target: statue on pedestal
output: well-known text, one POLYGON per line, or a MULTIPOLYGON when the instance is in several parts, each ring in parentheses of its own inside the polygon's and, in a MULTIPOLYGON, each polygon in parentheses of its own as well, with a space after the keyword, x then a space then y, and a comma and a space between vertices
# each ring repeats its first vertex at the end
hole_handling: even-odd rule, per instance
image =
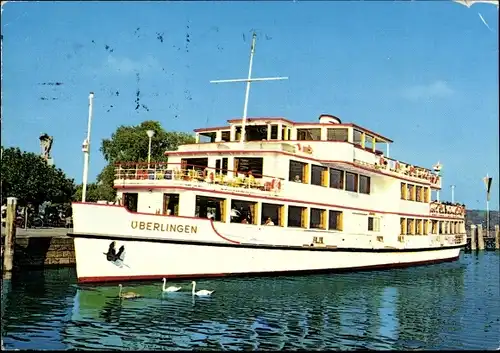
POLYGON ((53 137, 45 133, 43 133, 39 138, 40 142, 41 152, 41 156, 47 161, 51 160, 50 152, 52 147, 53 141, 53 137))

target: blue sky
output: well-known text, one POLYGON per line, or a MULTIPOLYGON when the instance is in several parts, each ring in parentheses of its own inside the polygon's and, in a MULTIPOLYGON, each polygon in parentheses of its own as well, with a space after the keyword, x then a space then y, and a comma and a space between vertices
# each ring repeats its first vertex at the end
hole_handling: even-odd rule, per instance
POLYGON ((56 165, 81 183, 82 161, 81 145, 86 133, 89 91, 95 91, 90 180, 94 179, 105 164, 99 150, 101 140, 110 136, 119 125, 134 125, 148 119, 159 120, 167 130, 190 132, 197 127, 218 126, 242 114, 244 94, 243 84, 210 84, 208 80, 246 77, 251 31, 257 30, 258 37, 254 67, 255 76, 290 76, 289 80, 254 84, 250 97, 248 116, 283 116, 294 121, 316 121, 320 113, 336 114, 345 122, 353 122, 392 138, 391 157, 430 167, 439 160, 443 163, 444 185, 441 198, 450 198, 450 185, 454 183, 456 200, 466 203, 471 208, 484 208, 485 188, 481 179, 487 173, 494 177, 491 207, 498 209, 499 162, 498 145, 498 10, 493 5, 479 4, 469 8, 450 1, 376 2, 291 2, 60 2, 10 2, 4 5, 2 16, 3 53, 2 104, 3 111, 2 144, 39 152, 39 135, 44 131, 54 136, 53 155, 56 165), (137 88, 141 91, 139 109, 135 109, 137 88), (483 24, 478 13, 488 22, 490 30, 483 24), (42 85, 56 82, 63 85, 42 85))

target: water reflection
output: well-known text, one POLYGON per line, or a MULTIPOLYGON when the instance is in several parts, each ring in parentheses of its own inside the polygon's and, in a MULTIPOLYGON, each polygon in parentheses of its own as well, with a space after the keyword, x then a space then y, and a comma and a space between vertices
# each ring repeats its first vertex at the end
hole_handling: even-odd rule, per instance
MULTIPOLYGON (((492 254, 482 258, 467 256, 455 263, 393 271, 295 277, 202 280, 204 286, 216 289, 214 296, 209 298, 193 298, 188 290, 167 295, 161 292, 161 283, 127 285, 127 289, 140 294, 142 298, 131 300, 119 300, 117 286, 76 287, 63 280, 56 282, 47 279, 51 274, 47 271, 42 283, 13 287, 8 299, 23 295, 26 300, 9 302, 4 323, 7 348, 20 348, 20 332, 44 329, 58 335, 54 347, 85 349, 132 349, 269 350, 326 349, 411 349, 496 348, 498 341, 494 333, 500 331, 498 296, 498 279, 499 254, 492 254), (68 314, 65 319, 56 315, 58 307, 66 307, 68 314), (50 327, 45 327, 41 321, 57 321, 50 327), (470 303, 481 298, 476 308, 470 303), (496 274, 490 270, 496 266, 496 274)), ((32 337, 23 347, 37 347, 38 338, 32 337)))

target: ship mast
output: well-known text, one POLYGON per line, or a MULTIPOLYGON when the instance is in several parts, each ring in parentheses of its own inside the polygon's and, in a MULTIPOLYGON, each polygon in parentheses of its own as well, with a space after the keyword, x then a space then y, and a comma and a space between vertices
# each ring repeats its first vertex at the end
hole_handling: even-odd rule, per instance
POLYGON ((250 89, 251 82, 261 81, 284 80, 288 79, 288 77, 278 77, 256 78, 251 78, 252 73, 253 59, 255 51, 256 34, 254 31, 252 38, 248 75, 247 79, 236 79, 214 80, 210 81, 210 83, 227 83, 242 82, 246 82, 246 88, 244 106, 243 110, 242 125, 241 132, 240 143, 244 143, 246 136, 246 124, 247 116, 248 104, 250 89))

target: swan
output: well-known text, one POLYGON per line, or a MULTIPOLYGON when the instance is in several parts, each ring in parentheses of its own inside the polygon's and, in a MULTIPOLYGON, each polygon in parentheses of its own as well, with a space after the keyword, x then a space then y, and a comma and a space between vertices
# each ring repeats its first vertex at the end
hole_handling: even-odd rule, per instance
POLYGON ((136 293, 132 292, 128 292, 122 293, 122 284, 119 284, 119 297, 125 299, 132 299, 140 297, 140 295, 136 293))
POLYGON ((166 278, 163 278, 163 284, 162 291, 165 292, 175 292, 180 290, 182 288, 180 287, 171 286, 167 288, 166 285, 166 278))
POLYGON ((211 295, 215 290, 210 291, 208 290, 203 290, 195 291, 196 283, 195 281, 192 281, 192 295, 203 296, 211 296, 211 295))

